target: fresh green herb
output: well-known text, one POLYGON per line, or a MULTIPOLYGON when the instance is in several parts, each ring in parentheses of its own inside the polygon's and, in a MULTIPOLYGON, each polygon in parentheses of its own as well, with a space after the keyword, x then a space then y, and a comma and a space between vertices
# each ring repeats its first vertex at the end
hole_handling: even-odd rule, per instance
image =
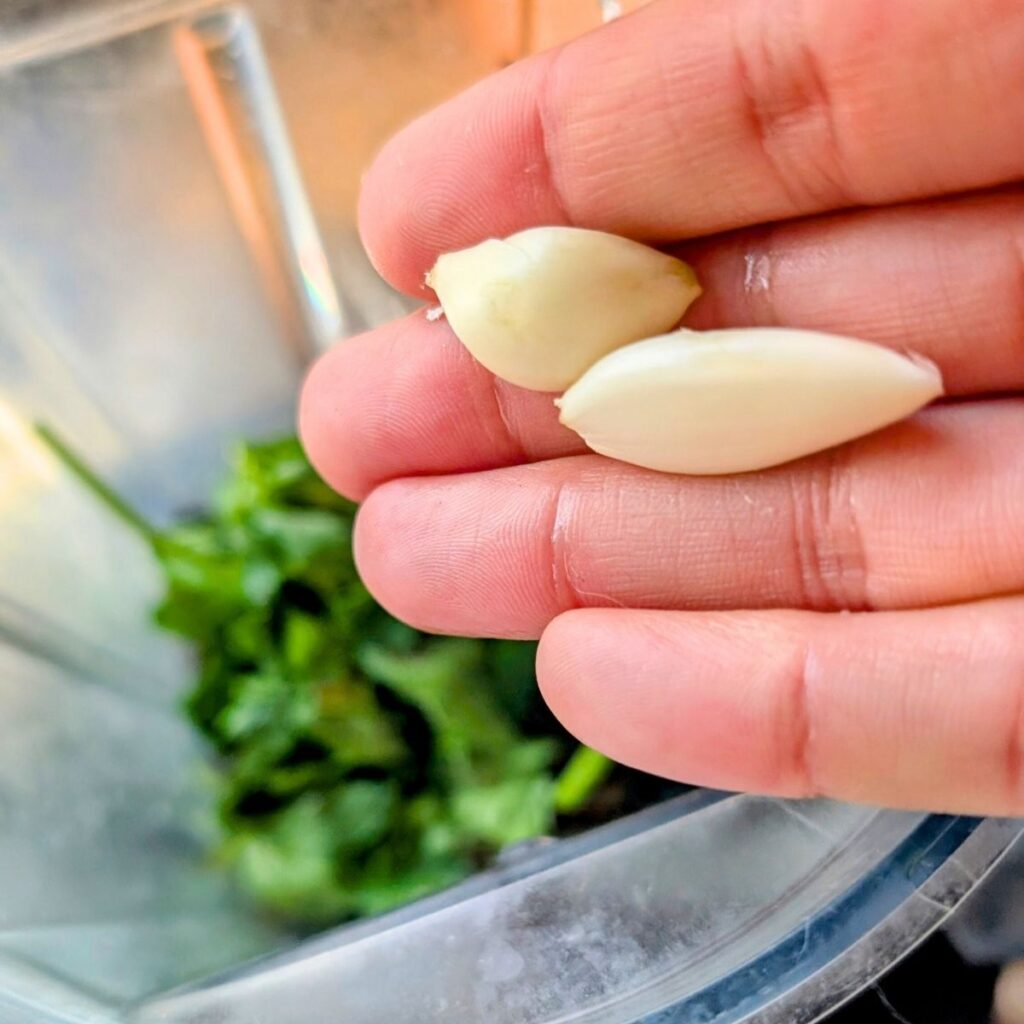
POLYGON ((239 447, 229 476, 202 517, 163 532, 152 529, 50 431, 40 433, 73 472, 127 523, 147 537, 166 575, 166 593, 155 615, 159 625, 189 639, 196 651, 197 679, 187 701, 187 714, 213 747, 221 835, 220 857, 259 905, 296 925, 322 925, 382 911, 450 885, 484 864, 499 848, 553 831, 557 815, 580 811, 604 782, 610 763, 590 750, 577 749, 537 703, 531 644, 428 637, 397 622, 374 602, 356 575, 351 546, 355 507, 320 482, 295 438, 239 447))
POLYGON ((584 808, 590 800, 595 792, 606 780, 614 767, 614 763, 603 755, 587 747, 580 746, 576 749, 558 777, 555 792, 555 806, 558 813, 565 814, 574 813, 584 808))

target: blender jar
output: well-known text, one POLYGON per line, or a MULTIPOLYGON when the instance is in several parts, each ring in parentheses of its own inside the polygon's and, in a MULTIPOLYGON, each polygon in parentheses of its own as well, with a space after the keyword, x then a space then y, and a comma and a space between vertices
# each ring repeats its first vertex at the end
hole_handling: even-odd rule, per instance
POLYGON ((376 277, 359 248, 353 216, 360 172, 383 139, 415 113, 512 58, 585 27, 566 6, 461 0, 258 0, 230 6, 204 0, 38 0, 4 5, 0 21, 0 539, 0 1019, 8 1024, 129 1021, 174 1024, 265 1022, 517 1024, 814 1020, 870 982, 947 917, 1019 833, 1019 823, 887 812, 820 801, 795 802, 698 792, 570 840, 533 844, 452 890, 388 915, 299 941, 256 916, 202 857, 208 838, 203 753, 176 708, 190 675, 188 652, 147 622, 160 583, 147 548, 80 487, 30 428, 38 420, 71 438, 104 479, 156 522, 168 522, 208 494, 228 440, 290 429, 303 366, 333 341, 410 308, 376 277))

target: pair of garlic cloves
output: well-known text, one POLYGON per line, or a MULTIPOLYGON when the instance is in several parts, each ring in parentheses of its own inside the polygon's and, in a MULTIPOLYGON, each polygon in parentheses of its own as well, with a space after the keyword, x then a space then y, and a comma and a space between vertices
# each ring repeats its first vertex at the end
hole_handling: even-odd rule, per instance
POLYGON ((670 473, 708 475, 746 472, 780 464, 845 442, 907 417, 944 392, 939 369, 925 358, 838 335, 784 328, 745 328, 700 332, 681 329, 669 332, 701 292, 694 273, 685 263, 641 244, 601 232, 561 227, 536 228, 440 257, 427 278, 454 332, 475 358, 496 375, 524 388, 565 392, 558 401, 561 421, 579 434, 592 450, 625 462, 670 473))

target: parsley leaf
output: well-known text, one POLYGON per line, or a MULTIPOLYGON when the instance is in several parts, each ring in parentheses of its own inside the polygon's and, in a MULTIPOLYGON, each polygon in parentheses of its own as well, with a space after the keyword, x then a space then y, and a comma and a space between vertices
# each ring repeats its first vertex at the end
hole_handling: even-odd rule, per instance
POLYGON ((161 532, 144 523, 50 431, 40 431, 56 453, 122 520, 145 535, 164 573, 167 588, 154 616, 157 624, 186 638, 195 648, 196 677, 185 710, 211 747, 221 836, 218 855, 244 890, 266 910, 298 926, 318 926, 379 912, 450 885, 484 864, 499 848, 555 830, 557 814, 584 808, 607 774, 604 759, 589 750, 583 758, 538 702, 533 671, 533 644, 429 637, 396 621, 374 602, 357 576, 351 543, 356 508, 320 481, 295 438, 238 446, 230 472, 203 515, 161 532))

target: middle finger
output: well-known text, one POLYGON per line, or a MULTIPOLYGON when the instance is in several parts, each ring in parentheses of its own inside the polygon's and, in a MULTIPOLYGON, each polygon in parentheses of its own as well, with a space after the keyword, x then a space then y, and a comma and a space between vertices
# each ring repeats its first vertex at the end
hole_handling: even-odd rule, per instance
MULTIPOLYGON (((779 325, 834 331, 920 352, 940 364, 948 393, 959 395, 1024 388, 1024 190, 819 218, 708 240, 688 252, 706 289, 687 320, 692 326, 779 325)), ((379 483, 400 476, 472 471, 583 452, 581 440, 559 426, 550 396, 518 390, 495 379, 469 356, 443 323, 427 323, 420 314, 340 344, 315 367, 304 391, 302 432, 310 454, 329 483, 358 499, 379 483)))

